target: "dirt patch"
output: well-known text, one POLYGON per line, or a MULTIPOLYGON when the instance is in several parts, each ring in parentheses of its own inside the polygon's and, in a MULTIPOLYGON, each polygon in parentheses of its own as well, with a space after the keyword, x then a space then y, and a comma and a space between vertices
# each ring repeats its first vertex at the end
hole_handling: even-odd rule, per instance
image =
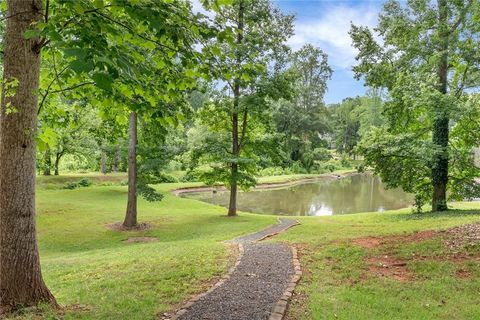
POLYGON ((377 237, 371 236, 353 239, 351 243, 366 249, 372 249, 381 246, 396 243, 394 244, 401 243, 419 242, 431 239, 440 233, 436 231, 429 230, 425 231, 416 232, 412 234, 404 236, 393 236, 377 237))
POLYGON ((69 304, 71 305, 67 305, 62 308, 62 312, 63 314, 67 312, 77 312, 75 313, 84 312, 88 312, 92 310, 93 309, 92 306, 88 305, 78 304, 69 304))
POLYGON ((411 280, 413 276, 412 273, 407 270, 407 263, 404 261, 388 255, 383 255, 385 256, 368 258, 367 260, 368 264, 368 273, 380 277, 385 277, 397 280, 403 282, 407 282, 411 280))
POLYGON ((462 279, 468 279, 472 277, 472 275, 469 271, 462 268, 456 271, 456 277, 462 279))
POLYGON ((353 239, 352 242, 354 245, 359 246, 366 249, 371 249, 377 247, 381 245, 385 242, 385 239, 380 238, 376 237, 363 237, 365 238, 361 238, 353 239))
POLYGON ((122 222, 117 222, 115 223, 107 224, 107 228, 108 228, 115 231, 142 231, 146 230, 151 229, 153 225, 150 223, 141 223, 134 227, 130 228, 128 228, 124 227, 122 222))
MULTIPOLYGON (((366 276, 375 276, 391 278, 403 282, 407 282, 413 279, 413 273, 407 269, 407 262, 414 261, 425 261, 430 260, 443 261, 447 260, 461 266, 464 262, 473 260, 480 261, 480 257, 478 255, 462 252, 463 249, 480 244, 480 223, 476 223, 457 227, 442 231, 434 231, 430 230, 417 232, 409 235, 399 236, 374 237, 372 236, 359 238, 351 240, 352 244, 356 245, 369 250, 376 248, 380 248, 384 253, 380 256, 366 258, 368 267, 366 276), (391 254, 395 248, 407 243, 426 241, 433 238, 437 238, 445 244, 446 252, 441 256, 437 256, 413 255, 411 259, 405 260, 398 259, 391 254)), ((461 267, 459 267, 456 273, 456 277, 465 279, 472 276, 469 271, 461 267)))
POLYGON ((125 243, 148 243, 157 242, 158 240, 158 238, 154 237, 129 237, 128 239, 123 241, 125 243))
POLYGON ((288 306, 287 311, 285 315, 284 320, 294 320, 302 318, 307 319, 311 319, 312 317, 310 312, 308 309, 308 297, 304 291, 298 292, 294 291, 289 305, 288 306))

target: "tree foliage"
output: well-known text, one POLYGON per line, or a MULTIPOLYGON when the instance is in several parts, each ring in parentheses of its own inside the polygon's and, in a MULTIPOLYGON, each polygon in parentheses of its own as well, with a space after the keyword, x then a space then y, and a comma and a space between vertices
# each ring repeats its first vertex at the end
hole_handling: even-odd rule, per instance
MULTIPOLYGON (((374 131, 365 138, 359 150, 365 155, 366 160, 390 187, 402 186, 405 190, 416 194, 419 206, 426 202, 430 195, 434 210, 443 210, 447 207, 444 201, 447 187, 451 198, 461 198, 469 195, 469 191, 476 190, 474 179, 478 174, 478 168, 474 168, 471 154, 472 148, 479 145, 480 141, 457 135, 467 124, 478 100, 468 92, 479 85, 479 66, 480 56, 477 47, 479 34, 478 19, 480 7, 478 1, 440 1, 415 0, 403 5, 397 1, 388 1, 380 15, 379 24, 375 30, 381 42, 376 37, 372 31, 365 27, 352 26, 351 34, 354 45, 359 51, 357 58, 358 63, 354 68, 357 78, 363 77, 369 86, 387 89, 389 98, 384 107, 385 126, 374 131)), ((468 124, 468 128, 478 130, 475 122, 468 124)))

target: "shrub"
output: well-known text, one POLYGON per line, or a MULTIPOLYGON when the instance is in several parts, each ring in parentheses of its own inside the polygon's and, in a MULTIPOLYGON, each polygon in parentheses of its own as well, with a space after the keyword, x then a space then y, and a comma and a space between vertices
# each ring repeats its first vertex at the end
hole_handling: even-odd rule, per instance
POLYGON ((307 171, 299 161, 295 161, 290 167, 285 170, 285 173, 290 174, 304 174, 308 173, 307 171))
POLYGON ((364 173, 365 171, 365 165, 363 164, 359 164, 356 168, 357 172, 360 173, 364 173))
POLYGON ((76 189, 82 187, 87 187, 92 185, 93 183, 89 179, 85 178, 75 182, 70 182, 66 184, 63 188, 63 189, 67 189, 71 190, 76 189))
POLYGON ((347 154, 342 154, 342 156, 340 162, 342 166, 343 167, 348 168, 352 166, 351 162, 347 154))
POLYGON ((258 175, 261 176, 269 176, 282 175, 286 173, 282 167, 267 167, 269 168, 265 168, 259 171, 258 175))
POLYGON ((174 183, 178 182, 178 179, 172 175, 161 172, 157 175, 149 174, 142 177, 145 183, 150 184, 170 183, 174 183))
POLYGON ((92 185, 92 181, 88 180, 90 179, 84 178, 82 179, 78 182, 78 185, 81 187, 87 187, 92 185))

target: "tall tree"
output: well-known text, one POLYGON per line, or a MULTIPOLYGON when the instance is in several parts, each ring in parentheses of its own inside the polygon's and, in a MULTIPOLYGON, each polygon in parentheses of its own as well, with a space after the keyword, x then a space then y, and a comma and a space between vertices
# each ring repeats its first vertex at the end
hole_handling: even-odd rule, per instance
MULTIPOLYGON (((268 0, 233 0, 229 5, 216 9, 220 12, 214 16, 214 25, 219 31, 216 41, 208 44, 204 49, 213 53, 210 57, 216 78, 227 85, 223 93, 226 99, 220 99, 224 104, 228 104, 230 112, 231 143, 228 164, 230 168, 229 178, 226 182, 230 188, 230 202, 227 216, 237 216, 237 192, 242 179, 251 184, 252 178, 243 179, 248 176, 241 166, 249 162, 249 159, 242 157, 242 152, 247 142, 247 136, 250 118, 254 114, 266 106, 265 97, 279 93, 266 88, 264 80, 270 76, 267 70, 270 62, 275 61, 275 54, 285 49, 284 43, 292 34, 292 16, 285 15, 268 0), (256 100, 254 104, 254 96, 256 100)), ((224 171, 219 176, 225 177, 224 171)))
POLYGON ((37 126, 37 113, 41 114, 47 100, 53 94, 69 92, 78 98, 83 95, 99 105, 108 100, 125 102, 130 101, 134 90, 142 97, 142 106, 158 107, 157 100, 170 101, 177 91, 186 89, 194 81, 196 65, 189 57, 192 50, 178 50, 192 47, 200 28, 189 28, 194 20, 190 13, 190 5, 183 1, 163 1, 143 0, 137 1, 115 0, 111 2, 99 1, 45 1, 46 8, 41 0, 8 0, 5 18, 7 22, 4 46, 4 72, 2 88, 0 139, 0 191, 0 306, 1 310, 55 301, 41 279, 35 230, 35 134, 37 126), (144 84, 160 77, 165 90, 159 92, 155 86, 150 87, 144 84), (42 70, 42 82, 40 87, 40 55, 43 51, 44 61, 53 67, 42 70), (154 58, 156 68, 152 71, 144 68, 147 58, 154 58), (86 88, 95 90, 95 94, 84 94, 86 88), (176 71, 179 63, 185 73, 176 71), (42 97, 37 105, 37 94, 42 97), (182 77, 186 73, 190 77, 182 77))
POLYGON ((297 51, 292 53, 289 58, 294 86, 294 94, 291 100, 287 100, 283 99, 278 102, 273 112, 273 116, 277 129, 283 136, 284 143, 283 146, 291 161, 296 161, 300 160, 305 165, 306 163, 304 155, 310 155, 312 151, 325 146, 322 136, 331 130, 328 121, 328 111, 324 103, 323 99, 327 89, 327 80, 331 77, 332 71, 328 63, 327 55, 322 50, 311 45, 307 44, 297 51))
POLYGON ((347 155, 352 155, 355 147, 359 140, 360 120, 358 114, 358 108, 360 108, 362 102, 360 96, 355 98, 345 98, 340 104, 332 105, 331 108, 333 128, 333 132, 336 148, 339 152, 349 154, 347 155))
MULTIPOLYGON (((423 203, 429 194, 433 211, 447 210, 447 188, 458 191, 468 189, 459 186, 474 185, 473 177, 457 176, 459 164, 471 167, 471 160, 465 159, 469 146, 462 143, 462 153, 451 148, 461 140, 450 135, 451 127, 464 124, 465 106, 469 94, 465 89, 479 86, 478 76, 480 56, 476 47, 480 33, 478 26, 479 2, 471 0, 457 1, 438 0, 434 2, 425 0, 416 0, 403 5, 397 1, 388 1, 385 5, 376 30, 383 41, 383 47, 377 43, 373 34, 368 28, 352 26, 351 34, 355 47, 360 51, 356 59, 360 62, 354 68, 357 77, 365 76, 366 83, 374 87, 383 87, 387 89, 390 97, 385 106, 387 125, 383 130, 374 130, 361 148, 367 160, 390 186, 402 186, 405 190, 416 193, 419 204, 423 203)), ((460 197, 458 193, 450 195, 460 197)))
POLYGON ((4 68, 2 88, 0 124, 0 286, 0 313, 7 312, 20 306, 32 306, 43 302, 56 305, 55 300, 42 279, 35 228, 35 166, 37 115, 37 93, 39 85, 40 67, 40 38, 35 36, 25 40, 24 35, 31 26, 43 19, 43 4, 41 0, 8 0, 8 4, 4 51, 4 68))
POLYGON ((126 228, 131 228, 137 225, 137 159, 136 161, 137 153, 137 144, 138 140, 137 135, 137 114, 135 111, 131 111, 129 117, 129 135, 128 158, 128 197, 127 208, 125 218, 123 224, 126 228))

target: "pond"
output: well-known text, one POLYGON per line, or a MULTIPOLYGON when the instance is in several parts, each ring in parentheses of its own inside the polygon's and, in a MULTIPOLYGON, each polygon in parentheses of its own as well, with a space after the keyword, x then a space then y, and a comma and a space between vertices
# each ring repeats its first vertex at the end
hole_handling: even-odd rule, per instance
MULTIPOLYGON (((282 215, 320 216, 366 212, 379 212, 409 207, 413 201, 413 197, 400 189, 386 189, 379 177, 368 174, 355 174, 339 179, 325 178, 285 188, 278 189, 256 190, 248 192, 239 192, 238 197, 238 209, 247 212, 282 215)), ((219 192, 215 193, 211 192, 202 192, 186 193, 181 196, 223 206, 228 208, 229 198, 229 192, 219 192)))

